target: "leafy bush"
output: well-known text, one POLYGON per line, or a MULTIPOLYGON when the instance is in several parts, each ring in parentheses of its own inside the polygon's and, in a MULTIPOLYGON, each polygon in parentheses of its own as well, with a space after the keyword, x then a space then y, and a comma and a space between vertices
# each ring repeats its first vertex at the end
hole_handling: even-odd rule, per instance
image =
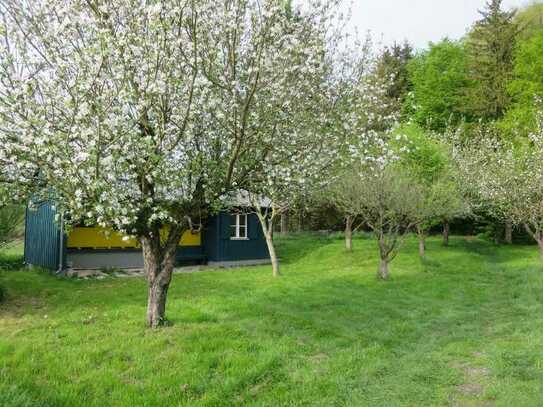
POLYGON ((0 249, 22 234, 22 222, 24 218, 24 207, 17 205, 7 205, 9 206, 0 207, 0 249))

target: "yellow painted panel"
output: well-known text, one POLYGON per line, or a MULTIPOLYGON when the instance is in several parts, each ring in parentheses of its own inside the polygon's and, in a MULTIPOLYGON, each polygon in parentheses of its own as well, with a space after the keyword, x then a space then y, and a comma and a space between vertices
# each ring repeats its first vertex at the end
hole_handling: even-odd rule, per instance
POLYGON ((201 246, 201 234, 200 232, 194 233, 191 231, 185 231, 180 241, 180 246, 201 246))
MULTIPOLYGON (((112 230, 99 227, 77 227, 72 229, 68 235, 67 244, 67 248, 138 248, 139 244, 136 239, 123 240, 123 235, 112 230)), ((201 233, 193 233, 187 230, 183 235, 179 243, 180 246, 201 246, 201 233)), ((165 229, 160 234, 166 234, 165 229)))

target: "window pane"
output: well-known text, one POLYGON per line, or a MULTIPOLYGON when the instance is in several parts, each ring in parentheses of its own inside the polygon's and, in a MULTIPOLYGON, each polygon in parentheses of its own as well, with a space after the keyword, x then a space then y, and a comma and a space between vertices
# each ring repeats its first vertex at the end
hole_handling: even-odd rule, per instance
POLYGON ((239 220, 240 226, 246 226, 247 222, 247 215, 239 215, 239 220))
POLYGON ((243 238, 247 238, 247 227, 245 226, 240 226, 239 232, 240 236, 239 237, 243 238))

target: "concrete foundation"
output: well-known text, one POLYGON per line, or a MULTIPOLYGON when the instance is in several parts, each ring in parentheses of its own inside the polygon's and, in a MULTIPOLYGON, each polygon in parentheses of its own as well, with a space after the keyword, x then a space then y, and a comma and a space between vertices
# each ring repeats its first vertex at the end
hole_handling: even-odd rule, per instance
MULTIPOLYGON (((75 250, 73 251, 68 251, 66 255, 66 268, 72 270, 91 270, 114 269, 143 269, 144 265, 142 252, 138 250, 75 250)), ((206 265, 210 268, 230 268, 271 264, 269 259, 244 260, 232 261, 211 261, 207 262, 202 259, 187 259, 190 263, 186 264, 201 264, 206 265)))
POLYGON ((91 252, 83 251, 75 251, 67 253, 66 264, 67 268, 76 269, 83 269, 87 270, 98 269, 112 269, 116 268, 123 269, 139 269, 143 268, 143 256, 141 251, 118 250, 120 251, 95 251, 91 252))
POLYGON ((271 264, 271 261, 268 259, 257 259, 255 260, 251 260, 229 261, 217 261, 219 262, 210 261, 206 264, 210 267, 225 268, 231 268, 249 266, 253 266, 271 264))

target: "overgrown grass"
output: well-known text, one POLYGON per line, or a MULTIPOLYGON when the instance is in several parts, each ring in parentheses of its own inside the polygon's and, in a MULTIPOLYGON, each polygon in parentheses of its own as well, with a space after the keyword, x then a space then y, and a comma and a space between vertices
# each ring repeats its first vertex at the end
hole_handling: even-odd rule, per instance
POLYGON ((543 265, 534 247, 498 247, 484 241, 453 238, 449 248, 441 247, 437 238, 429 240, 427 260, 419 261, 414 238, 392 265, 392 281, 387 283, 376 281, 377 260, 375 242, 362 237, 355 239, 355 253, 346 253, 339 238, 298 236, 277 241, 285 277, 274 280, 268 267, 175 275, 169 295, 168 316, 174 325, 154 332, 144 327, 146 291, 144 279, 69 280, 36 271, 0 271, 8 292, 7 302, 0 306, 0 406, 66 406, 265 405, 434 406, 452 405, 543 406, 543 265))

